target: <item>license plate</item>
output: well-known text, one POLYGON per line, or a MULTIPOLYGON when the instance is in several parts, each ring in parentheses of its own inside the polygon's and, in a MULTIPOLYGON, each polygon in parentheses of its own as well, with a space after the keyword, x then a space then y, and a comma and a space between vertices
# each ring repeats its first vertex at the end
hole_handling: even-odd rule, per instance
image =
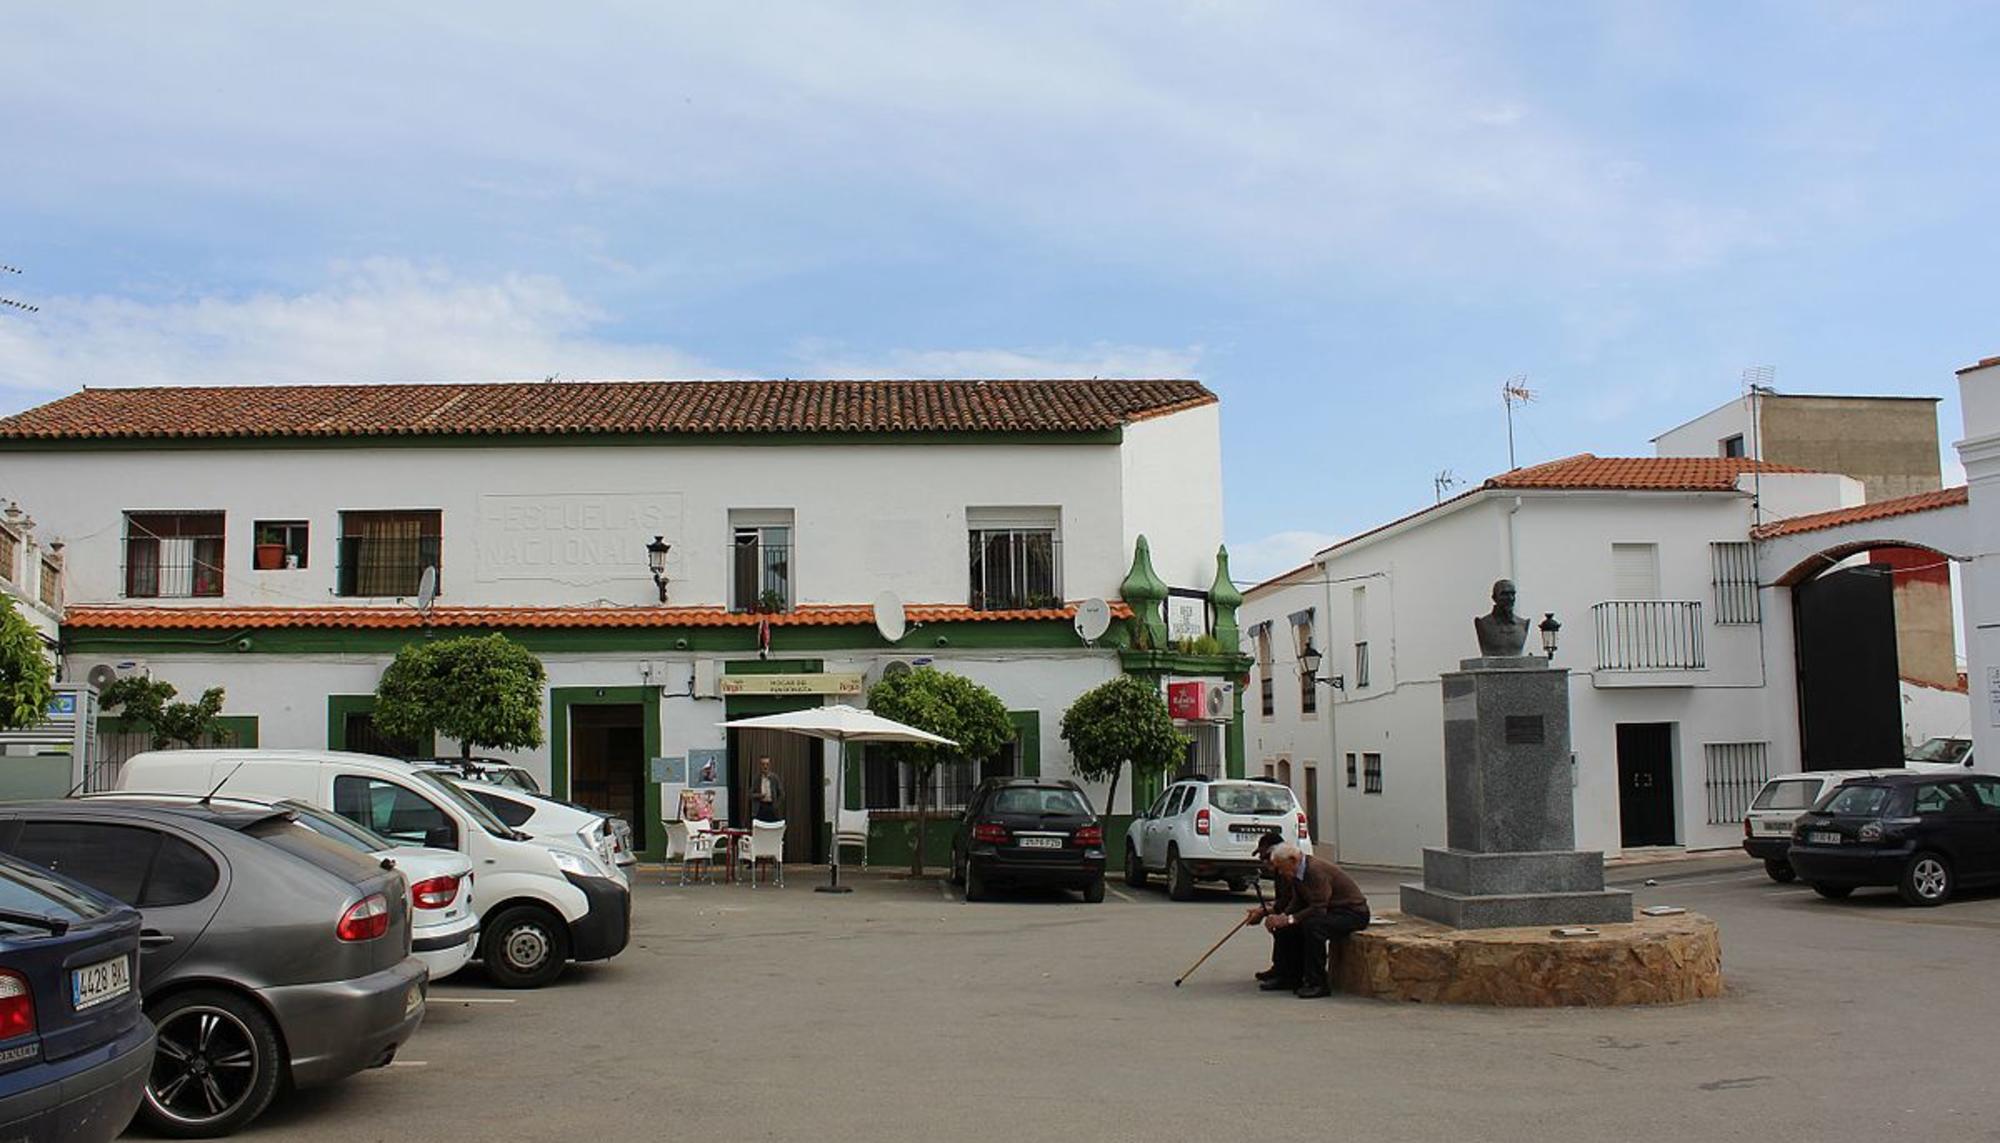
POLYGON ((1023 848, 1050 849, 1060 849, 1063 844, 1063 839, 1055 837, 1020 837, 1017 844, 1023 848))
POLYGON ((1842 843, 1842 836, 1839 832, 1823 831, 1810 831, 1807 835, 1807 840, 1813 844, 1837 845, 1842 843))
POLYGON ((131 987, 130 958, 124 955, 74 970, 72 974, 73 1007, 79 1011, 127 994, 131 987))
POLYGON ((1774 834, 1790 834, 1792 827, 1792 823, 1783 821, 1767 821, 1762 824, 1763 832, 1774 834))

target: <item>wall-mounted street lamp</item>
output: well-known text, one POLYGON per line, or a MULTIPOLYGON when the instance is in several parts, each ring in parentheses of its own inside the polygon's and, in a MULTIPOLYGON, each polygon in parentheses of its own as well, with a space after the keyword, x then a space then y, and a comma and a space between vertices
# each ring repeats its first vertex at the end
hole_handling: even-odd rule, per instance
POLYGON ((646 545, 646 549, 649 568, 658 591, 659 602, 663 604, 667 601, 668 578, 666 572, 667 558, 671 545, 665 543, 662 536, 656 535, 651 543, 646 545))
POLYGON ((1345 685, 1344 675, 1337 675, 1321 678, 1318 673, 1324 657, 1309 641, 1304 650, 1300 652, 1299 661, 1302 671, 1316 683, 1326 685, 1344 693, 1345 685))
POLYGON ((1558 641, 1558 634, 1561 628, 1560 622, 1556 620, 1552 613, 1545 613, 1545 618, 1538 626, 1539 631, 1546 658, 1551 661, 1557 649, 1558 641))

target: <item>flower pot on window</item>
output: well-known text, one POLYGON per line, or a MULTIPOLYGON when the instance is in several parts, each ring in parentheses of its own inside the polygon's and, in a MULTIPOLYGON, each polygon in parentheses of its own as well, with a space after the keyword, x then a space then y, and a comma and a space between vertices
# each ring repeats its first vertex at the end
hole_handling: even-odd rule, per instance
POLYGON ((259 570, 277 570, 286 567, 286 549, 284 543, 272 542, 259 542, 254 547, 254 567, 259 570))

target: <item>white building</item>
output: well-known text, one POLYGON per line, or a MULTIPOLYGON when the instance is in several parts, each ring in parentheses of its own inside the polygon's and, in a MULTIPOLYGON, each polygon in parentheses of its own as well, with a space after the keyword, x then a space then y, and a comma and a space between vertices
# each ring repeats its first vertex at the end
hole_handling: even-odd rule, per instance
POLYGON ((1970 732, 1977 756, 1989 770, 2000 757, 2000 357, 1989 357, 1958 372, 1964 432, 1957 449, 1967 475, 1971 562, 1963 577, 1967 653, 1971 703, 1970 732))
POLYGON ((52 533, 21 508, 18 502, 9 501, 0 512, 0 591, 13 601, 16 611, 40 633, 53 653, 58 637, 58 629, 64 597, 64 545, 59 533, 52 533))
POLYGON ((1327 548, 1306 565, 1249 590, 1240 619, 1255 664, 1244 705, 1248 764, 1286 781, 1315 805, 1317 838, 1346 861, 1414 866, 1425 846, 1445 844, 1440 674, 1478 653, 1471 619, 1488 608, 1493 581, 1507 577, 1518 584, 1520 613, 1538 623, 1549 612, 1562 624, 1555 664, 1570 673, 1578 846, 1613 853, 1649 846, 1727 846, 1740 839, 1740 812, 1765 775, 1799 768, 1798 688, 1793 668, 1791 599, 1751 539, 1755 502, 1770 520, 1860 504, 1859 481, 1741 458, 1600 458, 1586 454, 1507 473, 1468 493, 1327 548), (1318 686, 1302 677, 1298 653, 1308 644, 1325 655, 1318 686))
MULTIPOLYGON (((238 741, 274 746, 450 751, 450 743, 386 743, 371 727, 372 693, 383 667, 405 641, 461 632, 505 631, 539 653, 550 673, 548 745, 520 757, 558 792, 626 815, 658 850, 662 759, 772 754, 789 775, 796 821, 831 819, 833 767, 803 741, 724 736, 724 718, 849 700, 893 661, 932 660, 994 689, 1012 711, 1021 741, 992 768, 1067 775, 1060 716, 1078 693, 1117 674, 1232 676, 1241 658, 1132 649, 1165 646, 1159 599, 1139 599, 1139 620, 1118 600, 1144 538, 1160 583, 1205 591, 1216 582, 1222 526, 1217 398, 1190 381, 949 382, 654 382, 87 390, 0 422, 0 484, 32 495, 45 525, 72 539, 63 654, 68 674, 143 669, 191 694, 221 684, 238 741), (1108 598, 1121 621, 1090 646, 1071 624, 1076 600, 1108 598), (888 595, 906 604, 908 632, 892 643, 877 632, 875 602, 888 595), (649 569, 648 545, 667 544, 664 588, 649 569), (436 577, 435 601, 419 614, 426 568, 436 577)), ((913 797, 900 775, 849 763, 847 804, 895 808, 913 797)), ((1241 734, 1204 726, 1203 757, 1241 766, 1241 734)), ((1213 616, 1233 647, 1233 588, 1213 616)), ((799 829, 789 852, 822 854, 823 840, 799 829)), ((963 769, 944 778, 946 801, 975 776, 963 769)))

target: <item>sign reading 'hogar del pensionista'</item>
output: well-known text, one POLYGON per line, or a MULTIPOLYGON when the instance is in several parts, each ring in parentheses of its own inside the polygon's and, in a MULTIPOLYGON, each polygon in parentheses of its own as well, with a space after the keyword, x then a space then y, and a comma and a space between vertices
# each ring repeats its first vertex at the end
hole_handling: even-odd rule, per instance
POLYGON ((490 494, 479 497, 478 578, 482 581, 511 580, 550 580, 588 582, 627 579, 646 575, 646 544, 659 534, 677 546, 668 561, 671 576, 680 553, 677 538, 684 533, 682 496, 672 493, 578 493, 574 494, 490 494))

